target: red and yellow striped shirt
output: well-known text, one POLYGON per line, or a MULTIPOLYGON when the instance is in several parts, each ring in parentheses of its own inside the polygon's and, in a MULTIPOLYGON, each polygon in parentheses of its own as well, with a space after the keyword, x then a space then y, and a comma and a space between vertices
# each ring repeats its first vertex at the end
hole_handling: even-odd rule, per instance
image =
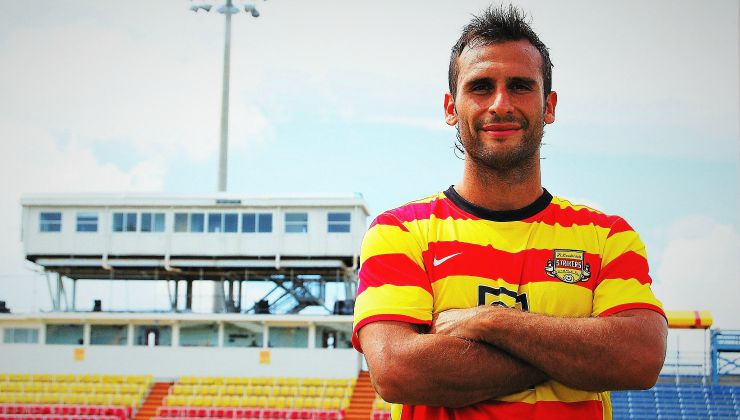
MULTIPOLYGON (((362 352, 357 336, 359 329, 373 321, 390 320, 430 325, 433 314, 453 308, 467 308, 485 304, 502 305, 536 313, 565 317, 607 316, 624 310, 641 308, 654 310, 664 315, 661 304, 652 293, 645 248, 636 232, 620 217, 607 215, 587 207, 572 204, 545 191, 539 199, 523 209, 512 211, 490 211, 466 202, 451 186, 448 190, 383 213, 373 221, 364 239, 361 254, 360 280, 355 307, 353 345, 362 352)), ((611 407, 608 393, 580 391, 551 380, 530 389, 498 399, 459 409, 421 406, 393 406, 393 419, 482 419, 515 418, 542 419, 611 419, 611 407)))

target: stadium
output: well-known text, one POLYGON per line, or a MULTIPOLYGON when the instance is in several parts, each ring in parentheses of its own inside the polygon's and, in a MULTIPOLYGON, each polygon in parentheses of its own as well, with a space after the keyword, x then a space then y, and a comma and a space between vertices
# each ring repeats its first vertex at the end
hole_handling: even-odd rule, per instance
MULTIPOLYGON (((12 198, 19 217, 0 217, 19 233, 22 253, 13 263, 26 271, 0 273, 0 344, 0 420, 174 420, 245 419, 390 420, 392 405, 375 393, 364 356, 352 347, 353 316, 359 281, 361 243, 372 218, 398 196, 406 197, 410 185, 438 185, 430 172, 440 172, 445 183, 457 168, 446 168, 450 147, 420 142, 407 146, 386 135, 400 126, 423 130, 418 137, 437 137, 438 128, 425 120, 403 117, 397 109, 359 121, 351 119, 367 110, 340 109, 336 118, 314 136, 328 142, 336 130, 351 139, 355 125, 371 134, 353 147, 315 145, 316 150, 266 143, 280 150, 271 163, 259 146, 250 145, 255 155, 231 170, 243 176, 247 166, 255 166, 252 181, 227 189, 231 20, 290 12, 318 20, 307 4, 278 5, 231 0, 183 3, 190 17, 226 18, 223 64, 220 140, 217 192, 203 192, 203 173, 212 173, 211 162, 176 154, 179 144, 162 152, 186 163, 170 165, 181 191, 193 186, 194 193, 130 192, 125 182, 101 193, 54 188, 54 177, 73 185, 83 177, 104 179, 88 191, 106 183, 110 167, 99 165, 69 182, 66 172, 42 159, 43 151, 9 156, 43 174, 50 193, 36 187, 1 193, 12 198), (379 184, 375 192, 312 193, 319 172, 328 180, 318 191, 379 184), (386 165, 406 168, 411 160, 422 162, 400 175, 383 173, 386 165), (443 151, 445 160, 424 156, 419 149, 443 151), (377 139, 372 148, 392 151, 391 156, 370 153, 366 145, 377 139), (14 302, 34 300, 30 310, 17 309, 14 302), (286 185, 299 189, 300 193, 285 193, 286 185), (277 192, 262 193, 276 185, 277 192)), ((695 307, 665 305, 669 327, 668 352, 657 384, 650 389, 610 392, 614 420, 693 419, 740 419, 740 329, 718 328, 715 310, 699 301, 695 307)), ((278 115, 291 101, 310 109, 302 100, 288 96, 254 68, 264 65, 271 77, 268 61, 261 54, 257 65, 234 72, 235 89, 282 103, 271 110, 278 115), (245 87, 250 78, 265 91, 245 87)), ((553 152, 562 178, 554 178, 561 188, 608 159, 587 153, 564 157, 553 152)), ((237 96, 236 133, 261 136, 243 126, 259 124, 259 112, 237 96), (238 122, 239 110, 249 121, 238 122)), ((693 265, 715 277, 715 266, 735 267, 734 258, 703 257, 701 246, 690 247, 701 256, 681 268, 691 272, 693 265)), ((293 127, 278 134, 302 140, 303 131, 324 127, 279 115, 293 127)), ((736 163, 717 163, 713 158, 701 163, 725 177, 725 169, 736 176, 736 163)), ((177 116, 178 126, 199 126, 195 113, 177 116)), ((306 40, 285 38, 304 49, 322 42, 303 34, 306 40)), ((385 40, 378 46, 352 49, 379 51, 405 42, 385 40)), ((460 20, 467 20, 470 7, 448 5, 460 20)), ((169 190, 156 182, 144 176, 144 191, 169 190)), ((639 188, 641 184, 625 173, 620 189, 639 188)), ((386 14, 390 1, 382 7, 366 4, 362 10, 386 14)), ((659 207, 664 198, 646 197, 644 208, 659 207)), ((715 206, 719 215, 736 210, 736 204, 715 206)), ((255 55, 282 47, 254 45, 255 55)), ((717 301, 737 300, 729 294, 718 288, 717 301)), ((341 44, 327 56, 346 55, 347 45, 341 44)), ((166 135, 152 129, 141 143, 166 135)), ((376 84, 381 102, 393 96, 376 84)), ((699 294, 692 280, 691 287, 679 291, 684 295, 699 294)), ((335 83, 345 89, 356 84, 355 78, 335 83)), ((211 153, 185 142, 194 155, 211 153)), ((344 94, 331 91, 324 100, 335 101, 344 94)), ((329 23, 308 24, 318 34, 329 23)), ((697 193, 682 204, 706 201, 697 193)), ((65 128, 54 132, 74 144, 65 128)), ((69 173, 85 159, 70 159, 69 173)), ((601 178, 599 188, 619 189, 601 178)), ((168 53, 159 50, 148 59, 155 61, 168 53)), ((291 20, 291 29, 301 38, 300 26, 291 20)), ((95 112, 83 122, 95 127, 95 112)), ((322 110, 310 115, 316 121, 325 117, 322 110)), ((399 86, 412 83, 393 74, 399 86)), ((244 42, 234 64, 245 55, 244 42)), ((363 33, 350 25, 341 31, 363 33)), ((107 39, 115 50, 121 40, 107 39)), ((25 54, 7 62, 24 62, 25 54)), ((189 61, 177 55, 178 66, 189 61)), ((438 135, 448 142, 450 131, 438 135)), ((410 54, 402 49, 395 60, 410 54)), ((405 20, 420 20, 413 12, 405 20)), ((184 90, 199 91, 199 83, 184 90)), ((138 169, 141 162, 124 162, 138 169)), ((733 154, 717 147, 722 156, 733 154)), ((16 256, 9 252, 3 263, 16 256)))
MULTIPOLYGON (((192 419, 196 418, 389 419, 389 405, 375 395, 361 357, 350 345, 359 248, 369 213, 364 198, 357 196, 247 197, 220 194, 195 197, 152 195, 27 195, 22 202, 24 256, 49 274, 49 294, 54 312, 13 314, 2 304, 2 375, 0 379, 0 419, 192 419), (75 290, 87 280, 167 282, 170 310, 161 312, 104 311, 102 299, 78 308, 75 290), (211 281, 217 291, 214 314, 192 312, 194 281, 211 281), (334 301, 329 315, 305 309, 327 308, 327 287, 344 289, 344 299, 334 301), (243 290, 270 283, 271 290, 255 302, 242 302, 243 290)), ((711 343, 704 354, 681 354, 678 347, 669 356, 658 386, 646 391, 612 392, 615 419, 707 418, 730 419, 740 416, 740 367, 736 361, 740 348, 740 332, 711 330, 712 318, 708 311, 667 311, 672 329, 693 329, 711 343)))

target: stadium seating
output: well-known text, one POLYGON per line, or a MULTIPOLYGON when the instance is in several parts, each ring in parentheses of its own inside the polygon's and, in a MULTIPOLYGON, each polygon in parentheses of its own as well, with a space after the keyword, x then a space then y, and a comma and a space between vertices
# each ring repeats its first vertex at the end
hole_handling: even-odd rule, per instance
POLYGON ((149 391, 152 381, 152 376, 101 375, 45 374, 0 374, 0 419, 44 419, 63 420, 112 419, 124 420, 130 418, 149 391))
POLYGON ((698 384, 678 384, 662 383, 649 390, 643 391, 628 391, 612 392, 611 396, 615 420, 628 419, 640 420, 657 419, 731 419, 736 420, 740 418, 740 386, 731 386, 725 385, 717 386, 698 384))
POLYGON ((186 376, 181 378, 172 388, 165 400, 165 405, 160 409, 155 418, 171 420, 183 418, 191 419, 198 418, 246 418, 339 420, 343 418, 356 380, 355 378, 324 379, 316 378, 274 377, 249 377, 235 378, 186 376))
POLYGON ((371 416, 372 420, 390 420, 390 416, 391 404, 383 400, 380 396, 376 396, 376 398, 373 404, 373 410, 371 416))

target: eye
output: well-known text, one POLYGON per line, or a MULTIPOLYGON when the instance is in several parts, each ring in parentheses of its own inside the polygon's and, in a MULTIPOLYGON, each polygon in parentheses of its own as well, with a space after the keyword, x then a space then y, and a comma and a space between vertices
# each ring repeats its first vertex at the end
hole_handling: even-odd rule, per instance
POLYGON ((532 87, 531 84, 525 82, 515 81, 516 82, 512 82, 509 84, 509 88, 511 91, 518 92, 527 92, 532 91, 532 87))
POLYGON ((486 81, 480 81, 472 84, 470 88, 470 92, 477 93, 481 94, 490 92, 493 88, 492 84, 490 82, 486 81))

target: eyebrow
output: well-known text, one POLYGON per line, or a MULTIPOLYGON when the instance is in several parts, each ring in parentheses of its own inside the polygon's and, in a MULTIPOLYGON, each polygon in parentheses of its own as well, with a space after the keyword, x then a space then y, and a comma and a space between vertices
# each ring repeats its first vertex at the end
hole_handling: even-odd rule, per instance
POLYGON ((511 82, 524 84, 530 87, 532 87, 536 85, 536 80, 532 79, 533 78, 521 77, 513 77, 509 79, 508 78, 507 83, 511 83, 511 82))
MULTIPOLYGON (((518 83, 523 84, 529 87, 533 87, 536 86, 537 82, 535 79, 524 77, 517 76, 506 79, 506 84, 513 83, 518 83)), ((472 79, 464 83, 464 87, 467 88, 476 85, 480 83, 485 83, 494 84, 493 78, 487 77, 480 77, 478 78, 472 79)))

